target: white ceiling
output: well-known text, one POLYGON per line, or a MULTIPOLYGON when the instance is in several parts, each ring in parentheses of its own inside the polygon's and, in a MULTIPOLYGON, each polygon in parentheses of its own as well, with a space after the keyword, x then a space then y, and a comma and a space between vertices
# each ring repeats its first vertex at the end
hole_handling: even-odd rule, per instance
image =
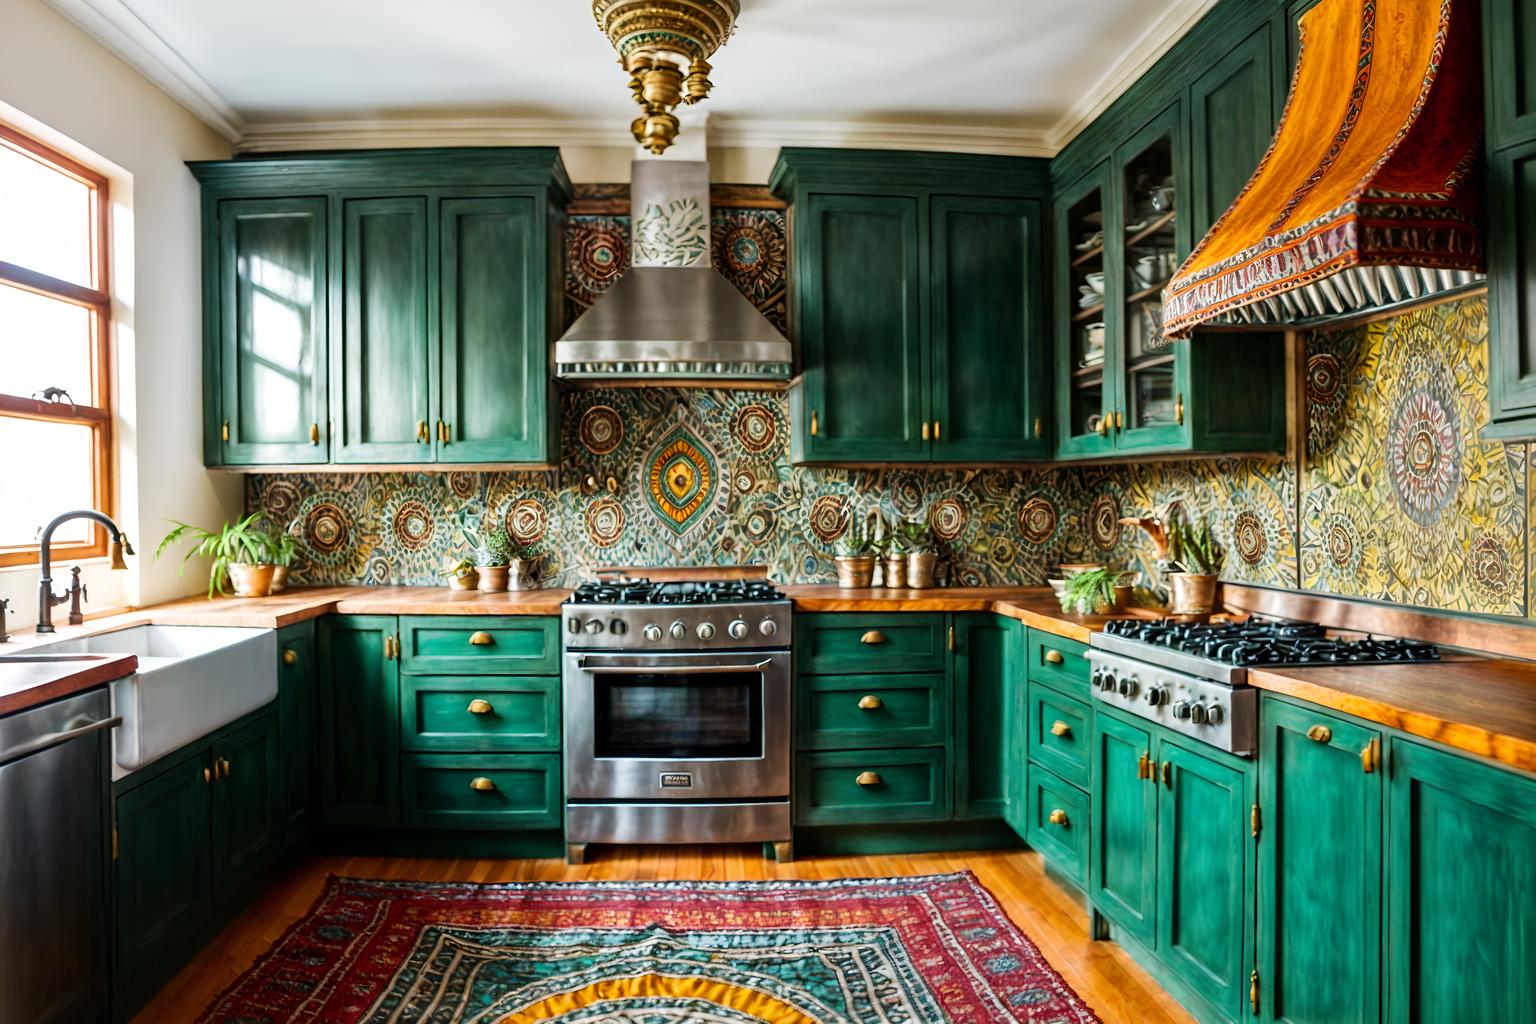
MULTIPOLYGON (((227 134, 244 135, 279 124, 322 122, 335 126, 444 119, 506 119, 587 125, 600 133, 611 120, 616 146, 635 111, 613 51, 592 20, 588 0, 261 0, 253 3, 200 0, 48 0, 53 6, 134 63, 227 134)), ((714 57, 715 92, 705 105, 713 121, 738 126, 799 124, 813 131, 832 125, 900 125, 918 136, 926 125, 950 137, 976 128, 983 137, 1059 144, 1095 107, 1101 107, 1187 28, 1214 0, 775 0, 743 0, 736 36, 714 57)))

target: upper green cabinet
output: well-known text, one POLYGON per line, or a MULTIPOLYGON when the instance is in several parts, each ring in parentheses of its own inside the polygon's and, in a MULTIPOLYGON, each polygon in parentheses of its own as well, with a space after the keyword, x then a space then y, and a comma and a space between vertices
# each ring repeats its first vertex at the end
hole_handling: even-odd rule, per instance
POLYGON ((1484 62, 1488 152, 1487 207, 1491 214, 1485 225, 1489 274, 1489 363, 1491 422, 1484 435, 1491 439, 1536 439, 1536 242, 1536 122, 1536 12, 1527 0, 1483 0, 1484 62))
POLYGON ((563 208, 571 190, 555 149, 486 149, 326 154, 191 164, 204 189, 205 461, 210 466, 553 463, 558 451, 548 346, 560 324, 555 296, 563 208))
POLYGON ((1274 30, 1270 24, 1263 24, 1196 79, 1189 89, 1191 153, 1189 215, 1192 241, 1198 242, 1238 195, 1257 168, 1272 140, 1274 124, 1262 114, 1274 108, 1272 56, 1274 30))
POLYGON ((990 462, 1044 458, 1048 453, 1045 406, 1044 219, 1049 183, 1043 160, 893 152, 784 149, 770 185, 790 205, 793 325, 803 370, 791 392, 795 462, 990 462))

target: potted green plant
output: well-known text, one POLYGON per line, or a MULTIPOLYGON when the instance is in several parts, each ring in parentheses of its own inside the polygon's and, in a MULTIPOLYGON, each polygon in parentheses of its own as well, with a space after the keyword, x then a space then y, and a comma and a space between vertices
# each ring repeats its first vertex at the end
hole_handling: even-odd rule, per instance
POLYGON ((1209 615, 1215 608, 1215 595, 1223 553, 1212 532, 1209 522, 1203 517, 1191 525, 1182 507, 1170 508, 1166 529, 1169 558, 1170 613, 1176 616, 1200 617, 1209 615))
POLYGON ((446 579, 451 590, 460 591, 476 590, 478 582, 478 573, 472 560, 468 558, 461 558, 439 572, 439 576, 446 579))
POLYGON ((1106 567, 1100 567, 1068 576, 1063 583, 1060 604, 1063 611, 1084 614, 1108 615, 1122 609, 1130 595, 1131 587, 1121 582, 1126 573, 1106 567))
POLYGON ((893 531, 874 542, 883 566, 883 586, 893 589, 903 589, 907 587, 907 549, 904 539, 899 532, 893 531))
POLYGON ((479 590, 486 593, 502 592, 508 589, 509 565, 512 555, 512 545, 504 527, 499 523, 487 523, 488 515, 482 519, 479 544, 476 550, 475 561, 479 590))
POLYGON ((508 566, 508 589, 514 591, 538 590, 541 585, 538 573, 537 561, 538 557, 531 546, 514 545, 511 550, 508 566))
POLYGON ((273 565, 273 572, 270 592, 276 594, 286 589, 291 567, 297 552, 297 537, 286 528, 269 528, 263 535, 264 551, 262 560, 273 565))
POLYGON ((216 531, 175 520, 168 520, 173 526, 157 547, 156 559, 169 548, 184 541, 194 542, 184 555, 178 574, 184 572, 186 562, 195 556, 211 558, 207 595, 210 600, 217 594, 228 594, 225 584, 226 577, 236 597, 264 597, 270 593, 275 566, 266 560, 268 540, 256 523, 264 514, 258 511, 232 523, 227 521, 216 531))
POLYGON ((838 539, 834 548, 834 561, 839 587, 846 589, 863 589, 871 586, 875 564, 874 546, 862 523, 850 522, 844 534, 838 539))
POLYGON ((934 548, 932 531, 926 521, 919 519, 905 520, 898 526, 907 550, 907 585, 916 589, 932 588, 935 584, 934 571, 938 556, 934 548))

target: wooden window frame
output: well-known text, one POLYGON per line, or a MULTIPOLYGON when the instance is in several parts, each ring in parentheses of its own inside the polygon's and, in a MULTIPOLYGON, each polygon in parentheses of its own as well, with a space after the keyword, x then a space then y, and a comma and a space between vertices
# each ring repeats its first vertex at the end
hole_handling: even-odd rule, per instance
MULTIPOLYGON (((94 508, 111 515, 115 512, 113 488, 113 425, 110 350, 112 328, 109 264, 110 203, 108 178, 62 153, 0 121, 0 146, 28 157, 91 188, 93 210, 90 218, 92 282, 87 287, 0 260, 0 282, 78 306, 89 310, 91 374, 94 393, 91 405, 51 402, 0 393, 0 416, 89 427, 92 433, 94 508)), ((105 556, 108 549, 105 529, 95 524, 88 544, 54 545, 53 558, 81 559, 105 556)), ((0 567, 34 565, 40 562, 39 546, 32 544, 19 547, 0 547, 0 567)))

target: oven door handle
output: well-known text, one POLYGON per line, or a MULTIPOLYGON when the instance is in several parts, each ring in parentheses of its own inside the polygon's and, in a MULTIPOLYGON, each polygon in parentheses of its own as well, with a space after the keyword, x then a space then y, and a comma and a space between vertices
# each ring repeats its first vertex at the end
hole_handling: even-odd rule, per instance
POLYGON ((647 666, 625 665, 609 665, 593 659, 580 659, 577 666, 581 671, 608 674, 639 675, 681 675, 737 673, 744 674, 760 674, 774 663, 770 659, 750 664, 679 665, 659 665, 647 666))

